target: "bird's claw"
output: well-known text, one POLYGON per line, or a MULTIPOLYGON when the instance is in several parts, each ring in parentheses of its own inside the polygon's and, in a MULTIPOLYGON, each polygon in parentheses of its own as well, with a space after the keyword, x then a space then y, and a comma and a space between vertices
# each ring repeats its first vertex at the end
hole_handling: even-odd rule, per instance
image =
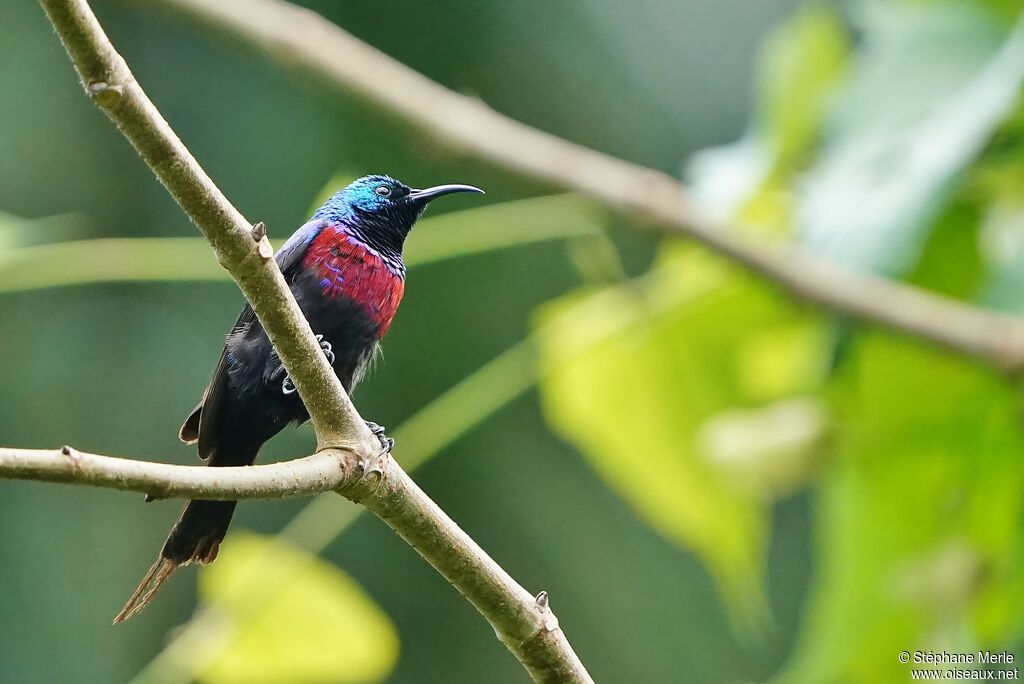
MULTIPOLYGON (((330 365, 333 366, 336 359, 332 345, 329 341, 324 340, 324 336, 319 333, 316 337, 322 350, 330 365)), ((282 382, 282 393, 286 395, 292 394, 297 390, 289 375, 287 374, 282 382)))
POLYGON ((380 442, 382 450, 381 454, 382 456, 391 452, 395 444, 395 441, 386 435, 386 428, 380 425, 370 421, 365 421, 366 425, 370 430, 377 437, 380 442))
POLYGON ((336 358, 333 349, 332 344, 328 341, 324 340, 323 334, 319 334, 315 336, 320 345, 320 346, 329 362, 329 364, 333 366, 336 358))

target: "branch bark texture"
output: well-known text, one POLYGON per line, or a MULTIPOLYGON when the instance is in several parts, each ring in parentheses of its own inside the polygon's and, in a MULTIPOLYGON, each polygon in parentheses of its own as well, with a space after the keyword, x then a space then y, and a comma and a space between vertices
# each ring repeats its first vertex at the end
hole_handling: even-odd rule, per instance
POLYGON ((976 359, 1010 375, 1024 370, 1024 320, 968 305, 906 284, 849 271, 794 247, 766 243, 742 236, 734 226, 720 225, 701 216, 687 203, 685 186, 666 174, 607 155, 531 127, 496 112, 481 101, 450 90, 380 52, 311 11, 280 0, 150 0, 227 34, 273 57, 285 65, 305 72, 336 91, 353 96, 431 135, 434 140, 459 153, 475 156, 521 175, 563 189, 584 193, 605 205, 648 222, 666 232, 686 236, 764 276, 800 298, 856 318, 911 335, 976 359))
POLYGON ((590 677, 559 628, 543 593, 537 599, 520 586, 416 486, 390 455, 379 456, 377 439, 370 433, 328 364, 276 265, 264 230, 254 229, 228 201, 180 141, 135 80, 123 58, 114 49, 85 0, 40 0, 75 66, 87 94, 110 117, 213 246, 220 260, 252 305, 306 405, 318 438, 320 453, 291 463, 245 468, 200 468, 129 461, 78 452, 67 447, 53 452, 0 449, 0 477, 71 482, 134 490, 164 496, 216 498, 277 497, 333 489, 355 502, 363 504, 391 526, 474 605, 537 682, 590 682, 590 677))
POLYGON ((211 468, 204 466, 182 466, 119 458, 83 452, 68 446, 53 450, 0 448, 0 478, 79 484, 146 493, 156 498, 195 498, 225 500, 282 498, 317 494, 338 489, 362 474, 346 467, 348 459, 336 450, 325 450, 304 458, 278 463, 240 467, 211 468))

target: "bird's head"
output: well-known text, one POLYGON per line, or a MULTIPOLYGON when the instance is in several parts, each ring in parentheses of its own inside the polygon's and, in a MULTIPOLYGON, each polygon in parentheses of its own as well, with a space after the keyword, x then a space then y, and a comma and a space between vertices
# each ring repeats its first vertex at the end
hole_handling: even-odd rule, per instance
POLYGON ((406 237, 419 217, 433 199, 449 194, 463 192, 484 193, 480 189, 467 185, 442 185, 424 189, 413 189, 397 180, 386 175, 370 175, 358 179, 334 195, 314 214, 314 218, 323 218, 342 222, 349 226, 357 236, 373 247, 400 255, 406 237))

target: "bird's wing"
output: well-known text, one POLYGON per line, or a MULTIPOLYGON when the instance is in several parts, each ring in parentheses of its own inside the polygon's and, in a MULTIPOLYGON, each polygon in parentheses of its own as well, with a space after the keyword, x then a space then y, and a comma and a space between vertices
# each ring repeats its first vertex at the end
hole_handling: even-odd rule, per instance
POLYGON ((289 284, 297 270, 301 260, 310 244, 319 234, 327 223, 321 219, 312 219, 299 228, 285 243, 277 253, 274 258, 289 284))
MULTIPOLYGON (((215 369, 212 378, 199 403, 186 419, 179 432, 179 438, 187 444, 199 442, 199 456, 208 460, 218 442, 217 433, 220 424, 219 415, 223 405, 225 388, 227 381, 227 348, 225 344, 215 369)), ((315 219, 306 223, 293 234, 276 254, 275 259, 286 280, 290 283, 297 271, 302 257, 309 245, 326 224, 323 220, 315 219)), ((228 337, 256 323, 257 319, 250 305, 246 304, 228 337)))
MULTIPOLYGON (((187 444, 198 442, 199 456, 203 459, 209 459, 218 442, 217 433, 220 423, 219 415, 224 403, 224 392, 227 382, 227 345, 225 344, 208 386, 204 392, 201 401, 190 414, 180 429, 179 438, 187 444)), ((257 319, 250 305, 246 304, 228 337, 251 326, 257 319)))

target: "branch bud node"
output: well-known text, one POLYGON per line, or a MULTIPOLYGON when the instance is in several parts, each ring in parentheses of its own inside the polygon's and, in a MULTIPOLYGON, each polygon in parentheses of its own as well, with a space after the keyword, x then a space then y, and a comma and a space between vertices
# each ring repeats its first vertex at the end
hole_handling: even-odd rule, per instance
POLYGON ((270 261, 274 256, 273 248, 268 239, 264 236, 261 240, 257 242, 256 251, 257 255, 265 262, 270 261))
POLYGON ((559 629, 558 618, 550 611, 549 596, 546 591, 542 591, 535 597, 535 605, 540 615, 542 622, 542 629, 549 632, 559 629))
POLYGON ((104 107, 112 106, 123 95, 124 89, 122 85, 118 84, 112 84, 105 81, 94 81, 86 84, 86 90, 89 96, 99 104, 104 107))
POLYGON ((67 445, 63 445, 60 450, 62 455, 70 462, 73 468, 77 470, 80 464, 81 456, 75 449, 67 445))

